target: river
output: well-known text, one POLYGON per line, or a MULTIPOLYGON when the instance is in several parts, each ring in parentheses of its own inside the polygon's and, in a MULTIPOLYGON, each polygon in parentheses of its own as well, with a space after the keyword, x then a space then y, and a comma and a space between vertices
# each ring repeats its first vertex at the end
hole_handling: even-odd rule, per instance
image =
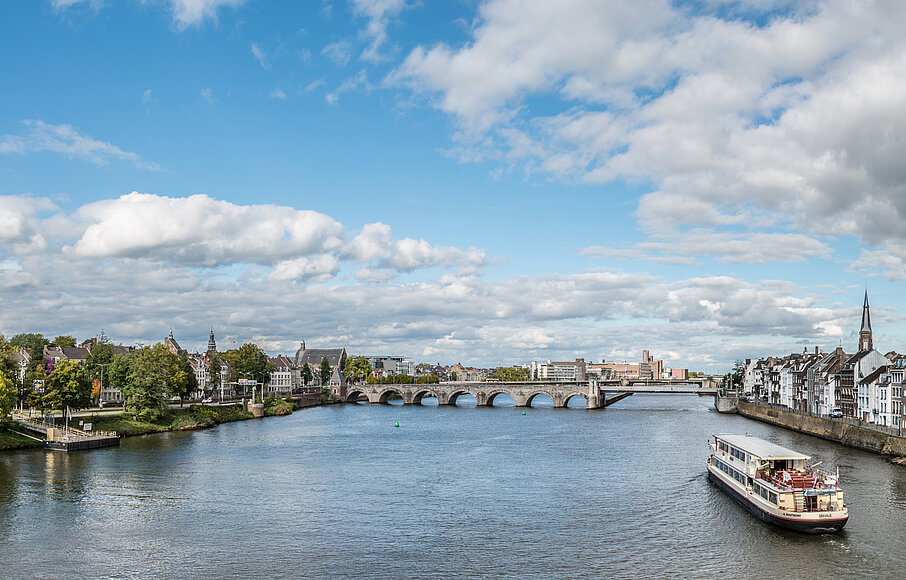
POLYGON ((268 578, 857 578, 902 577, 906 559, 901 537, 906 525, 906 467, 894 466, 878 456, 735 416, 715 413, 711 398, 683 395, 634 395, 604 410, 346 405, 305 409, 286 417, 234 423, 207 430, 124 439, 120 448, 67 453, 38 450, 0 453, 0 571, 4 577, 75 578, 190 578, 259 577, 268 578), (752 433, 839 467, 851 518, 843 533, 813 537, 785 531, 757 519, 706 480, 707 439, 714 432, 752 433))

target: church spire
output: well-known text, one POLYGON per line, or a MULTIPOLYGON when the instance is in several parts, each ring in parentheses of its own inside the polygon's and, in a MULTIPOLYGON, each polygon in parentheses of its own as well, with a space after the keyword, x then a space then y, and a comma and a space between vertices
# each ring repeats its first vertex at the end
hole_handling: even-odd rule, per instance
POLYGON ((869 306, 867 291, 866 288, 864 300, 862 320, 862 324, 860 332, 871 332, 871 328, 869 306))
POLYGON ((213 328, 211 328, 207 350, 209 351, 207 352, 215 352, 216 350, 216 344, 213 331, 213 328))
POLYGON ((865 292, 861 328, 859 334, 859 351, 872 350, 872 335, 870 319, 870 314, 867 288, 865 292))

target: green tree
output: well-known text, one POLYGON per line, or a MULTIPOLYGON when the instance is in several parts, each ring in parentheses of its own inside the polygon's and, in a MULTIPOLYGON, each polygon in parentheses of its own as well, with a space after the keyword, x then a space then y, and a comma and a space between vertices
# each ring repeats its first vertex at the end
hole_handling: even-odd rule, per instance
POLYGON ((269 381, 273 366, 264 352, 254 343, 246 343, 237 349, 233 349, 223 353, 224 360, 228 363, 233 381, 241 376, 265 383, 269 381))
POLYGON ((185 398, 190 398, 192 394, 196 392, 198 388, 197 379, 193 368, 188 359, 186 351, 182 351, 178 357, 178 369, 171 379, 171 392, 180 398, 180 406, 182 406, 185 398))
POLYGON ((11 414, 17 402, 18 395, 17 390, 12 380, 8 378, 3 372, 0 372, 0 423, 8 423, 11 419, 11 414))
POLYGON ((372 368, 370 364, 366 358, 362 356, 348 358, 344 367, 343 370, 344 377, 349 381, 355 383, 360 383, 365 380, 371 374, 372 368))
POLYGON ((9 343, 15 347, 25 350, 29 356, 29 362, 26 372, 25 380, 22 386, 25 390, 36 380, 42 380, 46 373, 46 362, 44 358, 44 346, 48 344, 48 340, 40 333, 20 333, 9 339, 9 343))
POLYGON ((322 386, 328 384, 332 371, 331 366, 326 357, 322 357, 318 372, 318 375, 320 379, 322 386))
POLYGON ((90 378, 94 381, 98 381, 103 384, 106 378, 106 373, 115 356, 114 346, 104 333, 102 332, 95 343, 92 347, 85 361, 85 367, 90 378))
POLYGON ((88 407, 91 402, 91 381, 86 371, 79 363, 68 360, 60 360, 55 366, 54 370, 46 380, 45 385, 44 401, 45 407, 53 409, 62 409, 66 411, 65 420, 69 418, 72 409, 76 410, 88 407))
POLYGON ((731 390, 738 390, 742 388, 744 382, 745 370, 745 363, 740 360, 736 360, 732 371, 724 376, 724 387, 731 390))
POLYGON ((452 371, 450 376, 451 380, 451 381, 455 382, 458 381, 458 374, 454 371, 452 371))
POLYGON ((308 363, 305 363, 301 371, 301 378, 303 382, 303 386, 307 386, 311 382, 314 377, 313 373, 308 363))
POLYGON ((506 382, 527 381, 530 379, 530 370, 525 368, 505 367, 498 367, 490 377, 506 382))
POLYGON ((128 378, 131 372, 131 367, 133 358, 131 354, 126 355, 114 355, 109 365, 105 369, 105 380, 107 385, 111 388, 119 389, 122 393, 127 387, 128 378))
POLYGON ((132 354, 129 363, 129 371, 125 379, 125 383, 120 389, 123 394, 126 409, 143 418, 153 420, 159 418, 165 411, 175 375, 179 369, 177 356, 161 343, 143 347, 132 354))
POLYGON ((62 335, 54 338, 49 344, 54 346, 61 347, 75 347, 77 342, 75 338, 69 335, 62 335))
POLYGON ((222 361, 217 353, 212 353, 208 371, 209 373, 209 382, 212 391, 216 390, 220 385, 221 381, 222 361))

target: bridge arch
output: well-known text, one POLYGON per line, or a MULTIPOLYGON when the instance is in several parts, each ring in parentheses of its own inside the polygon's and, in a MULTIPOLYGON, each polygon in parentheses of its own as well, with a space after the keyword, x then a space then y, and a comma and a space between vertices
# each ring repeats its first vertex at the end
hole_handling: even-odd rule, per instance
POLYGON ((525 406, 531 407, 534 400, 539 396, 543 396, 549 398, 551 401, 553 406, 556 407, 557 401, 553 393, 549 392, 545 390, 538 390, 530 393, 525 399, 525 406))
POLYGON ((583 400, 585 404, 585 408, 588 408, 588 393, 578 392, 580 391, 573 391, 571 392, 567 392, 563 397, 563 406, 568 408, 569 403, 572 399, 577 397, 583 400))
POLYGON ((355 389, 348 392, 346 397, 345 402, 350 403, 355 403, 359 401, 363 397, 370 402, 370 398, 366 392, 362 389, 355 389))
POLYGON ((412 399, 412 404, 417 405, 422 404, 422 399, 426 397, 433 397, 437 399, 439 404, 441 404, 441 398, 435 390, 431 389, 423 389, 415 392, 412 399))
POLYGON ((381 392, 377 398, 378 402, 384 404, 388 404, 391 397, 395 395, 399 397, 403 400, 403 404, 407 403, 406 402, 405 391, 401 389, 395 387, 391 387, 386 389, 381 392))
POLYGON ((466 395, 472 396, 478 406, 478 398, 477 394, 470 391, 466 389, 458 389, 451 392, 448 400, 448 404, 453 406, 457 405, 457 401, 461 396, 466 395))
POLYGON ((518 406, 517 397, 511 392, 507 390, 496 390, 490 392, 487 398, 487 406, 494 406, 494 402, 500 394, 513 400, 514 406, 518 406))

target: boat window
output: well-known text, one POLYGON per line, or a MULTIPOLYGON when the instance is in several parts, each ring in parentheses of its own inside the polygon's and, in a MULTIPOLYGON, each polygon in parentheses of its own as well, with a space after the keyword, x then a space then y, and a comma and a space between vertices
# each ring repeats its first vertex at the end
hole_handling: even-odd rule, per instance
POLYGON ((776 493, 772 492, 760 485, 755 486, 756 493, 765 499, 775 504, 777 503, 777 497, 776 493))

